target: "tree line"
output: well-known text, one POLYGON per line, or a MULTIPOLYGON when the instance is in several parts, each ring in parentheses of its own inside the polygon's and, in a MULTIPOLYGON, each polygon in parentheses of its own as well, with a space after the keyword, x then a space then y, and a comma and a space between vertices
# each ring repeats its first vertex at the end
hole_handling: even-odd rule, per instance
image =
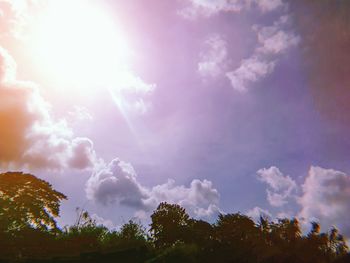
POLYGON ((136 222, 131 220, 123 225, 119 230, 111 230, 93 220, 87 211, 78 209, 77 221, 72 225, 60 229, 55 221, 60 212, 60 204, 62 200, 67 199, 65 195, 53 189, 49 183, 32 175, 19 172, 9 172, 0 174, 0 262, 146 262, 150 263, 165 262, 212 262, 277 263, 281 262, 302 263, 333 263, 350 262, 349 250, 344 236, 334 227, 327 232, 321 232, 321 225, 315 221, 311 223, 310 231, 306 235, 302 233, 299 222, 296 218, 272 221, 262 216, 257 223, 242 213, 220 214, 214 224, 208 222, 191 218, 184 208, 176 204, 160 203, 151 216, 151 223, 147 228, 136 222))

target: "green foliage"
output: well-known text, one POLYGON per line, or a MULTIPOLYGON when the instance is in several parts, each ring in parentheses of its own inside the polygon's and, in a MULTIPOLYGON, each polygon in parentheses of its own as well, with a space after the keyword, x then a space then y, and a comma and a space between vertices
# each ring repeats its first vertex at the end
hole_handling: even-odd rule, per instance
POLYGON ((151 216, 152 224, 151 222, 150 229, 151 235, 154 241, 154 244, 159 248, 167 246, 171 246, 177 242, 185 241, 186 231, 190 222, 189 217, 184 208, 176 204, 169 204, 164 202, 159 204, 157 208, 151 216))
POLYGON ((26 174, 19 172, 9 172, 0 174, 0 230, 2 231, 19 230, 28 227, 36 228, 42 230, 57 230, 57 225, 55 219, 53 218, 59 216, 59 208, 61 200, 66 199, 66 196, 59 192, 53 190, 51 185, 45 181, 37 178, 30 174, 26 174))
POLYGON ((147 237, 145 228, 139 223, 129 220, 129 222, 125 224, 121 227, 120 233, 120 237, 124 240, 131 241, 137 241, 135 240, 146 241, 146 240, 147 237))

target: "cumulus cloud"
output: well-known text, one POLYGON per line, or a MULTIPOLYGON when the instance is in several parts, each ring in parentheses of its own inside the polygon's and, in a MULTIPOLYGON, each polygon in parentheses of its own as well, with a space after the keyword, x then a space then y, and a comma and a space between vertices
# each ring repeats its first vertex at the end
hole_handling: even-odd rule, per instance
POLYGON ((227 44, 225 40, 219 35, 213 35, 208 37, 204 43, 204 49, 200 56, 200 60, 198 64, 198 70, 199 74, 203 76, 216 77, 221 74, 225 67, 225 63, 227 58, 227 44))
POLYGON ((72 110, 68 113, 69 117, 73 122, 76 121, 91 121, 93 120, 93 116, 92 115, 87 108, 80 106, 74 106, 72 110))
POLYGON ((175 180, 169 180, 165 183, 149 188, 142 185, 137 179, 137 174, 131 165, 118 159, 114 159, 111 163, 105 165, 100 169, 94 172, 88 181, 86 187, 86 193, 89 200, 93 200, 106 205, 115 203, 134 208, 138 210, 137 215, 143 215, 155 208, 160 202, 165 201, 179 204, 190 210, 193 214, 199 217, 207 217, 219 212, 218 203, 219 205, 219 194, 210 181, 206 180, 193 180, 189 187, 182 185, 175 185, 175 180))
POLYGON ((214 0, 189 0, 190 5, 186 7, 180 11, 180 15, 188 19, 193 19, 198 16, 204 16, 208 17, 217 14, 221 12, 240 12, 245 9, 246 10, 256 7, 262 12, 268 12, 280 8, 285 5, 282 0, 214 0))
POLYGON ((247 86, 249 82, 255 82, 259 80, 272 72, 275 66, 275 61, 269 61, 268 59, 264 59, 258 56, 254 56, 247 59, 242 60, 240 66, 236 70, 226 73, 226 75, 230 81, 233 88, 238 91, 243 92, 247 91, 247 86))
POLYGON ((179 12, 179 14, 185 18, 189 19, 193 19, 200 15, 203 16, 211 16, 220 12, 240 12, 244 7, 246 5, 245 0, 220 0, 216 1, 206 0, 190 0, 190 5, 186 7, 179 12))
POLYGON ((272 214, 267 210, 263 209, 259 207, 254 207, 254 208, 246 212, 246 215, 253 219, 255 221, 259 221, 260 217, 263 217, 272 218, 272 214))
POLYGON ((292 32, 288 32, 283 29, 283 26, 289 23, 290 17, 285 15, 280 17, 272 26, 267 26, 263 27, 256 25, 252 27, 257 33, 258 41, 260 44, 256 51, 263 54, 269 54, 274 55, 283 53, 290 48, 297 45, 300 41, 300 37, 292 32))
MULTIPOLYGON (((307 230, 311 221, 318 221, 326 230, 335 225, 343 233, 348 237, 350 234, 350 224, 348 218, 348 212, 350 209, 349 199, 350 201, 350 176, 343 172, 332 169, 327 169, 316 166, 311 166, 302 185, 297 185, 293 179, 282 174, 279 169, 275 167, 271 167, 267 169, 261 169, 257 172, 259 180, 268 185, 267 194, 267 199, 271 206, 280 207, 283 209, 277 212, 276 218, 285 218, 298 217, 307 230), (289 201, 293 201, 294 210, 286 210, 283 206, 289 201), (297 191, 300 187, 301 193, 297 194, 297 191)), ((253 218, 257 218, 261 213, 265 213, 271 217, 269 212, 257 207, 245 213, 253 218)))
POLYGON ((269 12, 277 9, 280 8, 284 7, 285 5, 282 0, 256 0, 251 2, 255 3, 258 6, 262 12, 269 12))
POLYGON ((0 36, 13 36, 17 38, 21 38, 27 20, 29 16, 28 13, 29 9, 33 7, 38 6, 41 2, 45 2, 47 0, 0 0, 0 36))
POLYGON ((218 206, 219 202, 219 194, 217 190, 213 186, 211 181, 194 179, 190 184, 190 186, 188 187, 181 185, 175 185, 175 180, 168 180, 167 183, 155 186, 151 190, 150 188, 149 197, 145 202, 152 207, 154 207, 162 201, 166 201, 172 203, 176 203, 189 209, 193 211, 196 216, 210 216, 217 213, 219 210, 218 206))
POLYGON ((0 83, 4 83, 14 81, 16 73, 16 64, 14 60, 5 49, 3 49, 0 45, 0 83))
POLYGON ((243 92, 247 91, 250 83, 256 82, 268 75, 272 73, 280 55, 284 53, 292 47, 298 45, 300 38, 290 30, 286 29, 290 19, 289 16, 283 15, 271 26, 261 26, 257 25, 253 26, 253 30, 257 32, 258 45, 250 58, 244 59, 241 61, 240 66, 236 69, 227 73, 226 75, 230 81, 233 88, 238 91, 243 92))
MULTIPOLYGON (((191 5, 180 12, 184 17, 193 19, 199 15, 209 16, 223 12, 240 12, 243 10, 249 10, 256 7, 263 13, 281 9, 284 13, 272 25, 268 26, 254 25, 252 29, 256 32, 257 38, 257 46, 250 57, 241 60, 239 66, 235 69, 226 72, 226 76, 234 89, 240 92, 244 92, 248 90, 250 84, 259 81, 272 73, 281 55, 291 48, 297 45, 300 41, 300 37, 295 34, 290 28, 290 17, 286 15, 287 5, 281 0, 221 0, 217 1, 203 0, 191 0, 191 5)), ((217 39, 211 39, 204 44, 207 45, 207 51, 201 53, 201 60, 198 65, 198 72, 204 76, 217 76, 222 70, 222 65, 227 55, 226 43, 222 42, 217 39)))
POLYGON ((97 225, 102 225, 106 227, 111 230, 114 230, 118 228, 117 225, 116 227, 112 220, 108 219, 106 219, 96 214, 92 214, 91 217, 97 225))
POLYGON ((145 82, 140 78, 136 76, 130 72, 120 72, 118 76, 119 82, 109 89, 111 94, 114 101, 121 111, 122 113, 137 114, 142 115, 146 113, 150 110, 152 105, 149 100, 149 99, 157 85, 151 84, 145 82))
POLYGON ((264 168, 257 171, 258 179, 263 182, 267 184, 269 188, 267 190, 267 199, 271 206, 280 207, 284 205, 288 202, 287 200, 295 195, 297 189, 297 185, 291 177, 287 175, 283 175, 280 170, 276 167, 273 166, 269 168, 264 168))
POLYGON ((328 228, 333 225, 339 227, 348 237, 350 234, 350 224, 348 218, 348 213, 350 210, 350 176, 340 171, 312 166, 309 171, 304 183, 302 186, 303 193, 298 201, 302 208, 298 216, 308 222, 314 220, 318 220, 322 226, 328 228))
POLYGON ((146 188, 145 188, 138 182, 136 173, 131 165, 118 159, 115 159, 110 163, 94 173, 89 179, 86 186, 86 191, 88 199, 96 201, 105 204, 117 202, 124 205, 140 209, 145 208, 144 200, 149 196, 146 188))
POLYGON ((69 127, 65 120, 55 121, 50 114, 50 107, 40 94, 35 84, 27 82, 20 81, 16 79, 16 63, 5 49, 0 48, 0 122, 1 126, 0 133, 0 166, 8 168, 23 166, 38 168, 63 169, 67 167, 71 168, 84 169, 92 166, 95 159, 95 154, 92 143, 88 138, 76 138, 73 132, 69 127))

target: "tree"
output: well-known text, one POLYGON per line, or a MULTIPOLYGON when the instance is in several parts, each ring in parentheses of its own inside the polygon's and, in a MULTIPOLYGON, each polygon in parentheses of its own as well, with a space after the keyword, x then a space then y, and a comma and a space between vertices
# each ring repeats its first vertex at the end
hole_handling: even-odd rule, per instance
POLYGON ((102 225, 97 225, 96 220, 95 221, 85 209, 76 208, 77 218, 74 225, 68 227, 66 226, 60 236, 62 244, 64 244, 64 251, 66 255, 78 253, 86 253, 94 251, 98 251, 101 249, 103 241, 109 233, 108 229, 102 225))
POLYGON ((184 238, 186 235, 186 229, 190 223, 189 217, 184 208, 176 204, 169 204, 165 202, 161 202, 151 216, 152 222, 150 226, 150 231, 156 247, 160 247, 169 246, 174 244, 179 241, 185 241, 184 238))
POLYGON ((222 242, 234 243, 238 241, 243 241, 252 239, 257 237, 258 230, 253 220, 252 220, 247 216, 239 213, 234 214, 220 214, 218 220, 216 224, 216 228, 218 235, 218 239, 224 241, 222 242))
POLYGON ((340 234, 337 228, 336 227, 332 227, 329 233, 329 239, 328 237, 329 242, 328 246, 331 254, 332 253, 335 257, 342 256, 344 256, 347 252, 349 248, 348 247, 345 240, 344 236, 340 234))
POLYGON ((50 184, 43 180, 39 179, 33 175, 20 172, 8 172, 0 174, 0 228, 1 232, 6 232, 16 230, 21 230, 25 228, 32 228, 45 231, 49 230, 56 231, 57 227, 55 217, 59 216, 59 209, 61 200, 68 198, 65 195, 59 192, 54 190, 50 184))
POLYGON ((216 239, 218 243, 216 250, 221 252, 216 254, 220 257, 219 262, 241 262, 240 260, 247 262, 255 262, 257 257, 256 249, 259 242, 259 230, 253 221, 248 216, 238 213, 233 214, 220 214, 217 221, 215 225, 216 239))
POLYGON ((146 240, 146 232, 143 226, 139 223, 129 220, 129 222, 125 224, 121 227, 120 233, 120 237, 125 240, 129 241, 142 240, 142 241, 146 240))

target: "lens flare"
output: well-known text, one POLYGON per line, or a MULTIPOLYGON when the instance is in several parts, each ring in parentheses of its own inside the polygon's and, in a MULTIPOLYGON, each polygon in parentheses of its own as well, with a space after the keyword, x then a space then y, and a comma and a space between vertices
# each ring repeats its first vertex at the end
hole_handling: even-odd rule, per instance
POLYGON ((29 45, 35 60, 34 63, 55 81, 72 83, 77 87, 87 88, 85 84, 94 85, 108 85, 112 82, 118 82, 117 76, 116 72, 122 71, 126 69, 128 65, 128 59, 130 52, 126 39, 114 19, 114 18, 102 4, 95 1, 91 1, 75 0, 73 1, 63 0, 57 1, 49 1, 42 15, 36 19, 32 27, 29 45))

